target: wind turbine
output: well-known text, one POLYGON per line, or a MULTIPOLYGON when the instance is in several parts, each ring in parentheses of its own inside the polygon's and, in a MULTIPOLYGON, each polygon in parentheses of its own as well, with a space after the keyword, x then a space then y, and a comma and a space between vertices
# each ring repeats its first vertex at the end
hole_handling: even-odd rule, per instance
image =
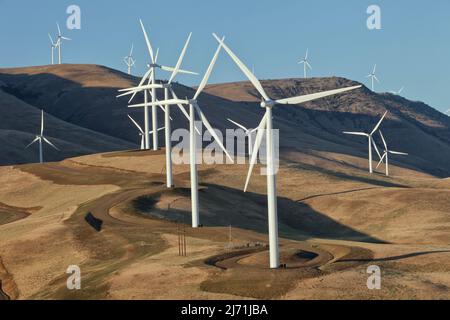
MULTIPOLYGON (((196 134, 195 120, 197 114, 204 125, 214 139, 230 160, 233 161, 233 160, 223 145, 223 144, 199 106, 198 102, 198 98, 206 86, 215 64, 221 49, 221 46, 219 45, 203 78, 193 98, 188 100, 179 99, 175 97, 171 99, 148 104, 152 106, 159 103, 163 105, 176 105, 180 104, 189 105, 190 150, 190 165, 191 195, 192 217, 192 228, 199 228, 199 206, 198 183, 197 160, 197 150, 195 132, 196 134)), ((142 103, 137 105, 132 105, 129 107, 142 107, 142 103)))
POLYGON ((133 57, 133 51, 134 45, 132 44, 131 50, 129 55, 125 57, 124 56, 124 61, 128 68, 128 74, 131 75, 131 68, 135 66, 136 61, 133 57))
POLYGON ((55 50, 58 46, 56 41, 56 44, 53 40, 53 39, 50 34, 48 34, 51 44, 51 64, 54 65, 54 48, 55 50))
POLYGON ((304 77, 306 80, 307 76, 307 69, 308 67, 311 71, 312 70, 312 66, 310 64, 308 60, 309 50, 308 48, 305 55, 305 56, 299 63, 299 64, 303 64, 304 70, 304 77))
POLYGON ((58 48, 59 64, 62 64, 62 50, 61 48, 63 39, 64 40, 71 41, 71 39, 66 37, 62 35, 60 27, 58 23, 57 22, 58 33, 57 42, 56 44, 58 48))
POLYGON ((401 93, 404 89, 404 87, 402 87, 397 91, 390 91, 390 93, 392 93, 394 95, 400 95, 401 93))
MULTIPOLYGON (((138 129, 139 131, 139 135, 141 138, 141 150, 145 150, 144 132, 140 125, 129 115, 128 116, 128 117, 138 129)), ((157 131, 165 130, 164 129, 164 127, 157 129, 157 131)), ((150 131, 149 134, 152 135, 153 133, 153 131, 150 131)))
POLYGON ((408 154, 406 153, 394 151, 392 151, 388 149, 386 141, 381 131, 380 129, 379 133, 380 135, 385 149, 384 150, 383 156, 381 158, 376 168, 378 168, 385 159, 386 176, 389 176, 389 154, 399 155, 403 155, 407 156, 408 154))
POLYGON ((279 259, 278 236, 277 201, 276 190, 276 175, 274 163, 274 155, 272 113, 272 109, 276 104, 296 105, 306 102, 360 88, 362 86, 357 86, 334 90, 294 97, 285 99, 273 100, 267 95, 259 81, 225 43, 216 36, 218 35, 213 34, 216 39, 223 47, 232 59, 247 77, 262 97, 261 107, 265 109, 265 114, 258 128, 256 139, 252 153, 252 157, 245 187, 246 192, 252 174, 253 168, 256 162, 259 150, 264 134, 266 134, 267 170, 268 221, 269 227, 270 263, 270 268, 277 268, 280 266, 279 259))
MULTIPOLYGON (((164 88, 164 100, 167 101, 169 100, 169 91, 175 99, 178 99, 172 87, 173 82, 180 71, 180 68, 184 59, 185 54, 189 45, 192 33, 190 33, 184 46, 182 50, 179 58, 170 78, 166 84, 161 84, 160 86, 156 86, 151 84, 138 87, 121 90, 119 91, 128 91, 120 96, 133 94, 133 95, 139 91, 146 90, 154 88, 164 88)), ((172 152, 170 114, 170 109, 171 105, 167 104, 163 107, 161 103, 159 105, 163 110, 165 114, 165 140, 166 162, 166 169, 167 187, 171 189, 174 185, 173 183, 172 166, 172 152)), ((182 104, 177 104, 180 109, 189 120, 189 116, 184 108, 182 104)), ((199 132, 197 128, 195 129, 199 132)))
POLYGON ((43 161, 43 142, 44 142, 48 144, 58 151, 60 150, 53 144, 43 135, 44 129, 44 112, 45 111, 41 110, 41 129, 40 134, 36 136, 36 138, 28 145, 25 147, 27 148, 34 144, 34 143, 39 142, 39 156, 40 162, 42 165, 43 161))
POLYGON ((371 79, 371 88, 373 92, 374 90, 374 81, 375 79, 378 83, 380 82, 378 78, 377 79, 375 72, 376 74, 376 69, 377 65, 375 64, 372 72, 368 75, 366 77, 371 79))
POLYGON ((382 158, 382 157, 375 143, 373 138, 373 134, 377 131, 384 119, 387 114, 387 110, 382 117, 371 132, 370 133, 360 132, 342 132, 345 134, 351 135, 364 136, 368 138, 369 161, 369 171, 372 175, 373 172, 372 159, 372 145, 373 145, 380 159, 382 158))
MULTIPOLYGON (((142 87, 146 81, 154 86, 150 88, 151 92, 152 112, 152 126, 153 130, 158 127, 157 120, 157 106, 160 105, 156 103, 156 70, 159 69, 169 72, 174 72, 175 68, 164 66, 157 63, 159 52, 159 50, 154 54, 152 46, 142 20, 140 18, 140 23, 144 36, 147 46, 151 61, 148 65, 148 70, 143 77, 139 83, 138 87, 142 87)), ((159 146, 158 143, 158 135, 153 135, 153 150, 157 150, 159 146)), ((145 117, 145 124, 148 129, 148 119, 148 105, 144 107, 145 117)), ((196 75, 196 73, 179 69, 177 73, 192 74, 196 75)), ((144 90, 144 96, 145 102, 148 103, 147 90, 144 90)), ((149 138, 146 133, 146 148, 149 149, 149 138)), ((138 91, 135 91, 129 101, 130 102, 133 100, 138 91)))
POLYGON ((226 119, 230 122, 242 129, 245 133, 248 138, 248 151, 250 158, 252 155, 252 146, 253 148, 252 141, 252 136, 257 129, 258 128, 253 129, 249 129, 242 125, 230 119, 226 119))

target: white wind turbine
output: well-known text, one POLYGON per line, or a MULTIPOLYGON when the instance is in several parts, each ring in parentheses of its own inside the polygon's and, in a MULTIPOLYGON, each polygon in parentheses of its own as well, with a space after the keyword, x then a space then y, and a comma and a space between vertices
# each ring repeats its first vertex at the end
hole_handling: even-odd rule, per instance
MULTIPOLYGON (((141 150, 145 150, 145 145, 144 136, 145 138, 144 132, 141 126, 129 115, 128 116, 128 117, 133 123, 137 128, 139 131, 139 135, 141 138, 141 142, 140 146, 141 150)), ((164 127, 157 129, 157 131, 165 130, 164 129, 164 127)), ((152 135, 153 133, 153 131, 150 131, 149 134, 152 135)))
POLYGON ((376 69, 377 65, 375 64, 372 72, 368 75, 366 77, 371 79, 371 88, 373 92, 374 90, 374 81, 380 82, 375 73, 376 73, 376 69))
POLYGON ((309 53, 309 49, 307 49, 305 56, 299 63, 299 64, 303 64, 304 72, 304 77, 306 80, 307 76, 307 69, 310 68, 308 69, 312 70, 312 66, 310 64, 308 59, 309 53))
POLYGON ((257 128, 253 129, 249 129, 242 125, 230 119, 226 119, 230 122, 242 129, 245 133, 248 138, 248 153, 250 157, 252 154, 252 146, 253 148, 252 142, 253 134, 256 132, 257 128))
MULTIPOLYGON (((143 77, 139 83, 138 87, 142 87, 147 79, 149 85, 153 85, 153 87, 149 88, 151 90, 152 112, 152 128, 154 129, 158 127, 157 120, 157 106, 160 105, 156 103, 156 89, 158 88, 156 82, 156 70, 159 69, 169 72, 174 72, 175 68, 165 66, 157 64, 158 56, 158 50, 155 56, 152 47, 147 33, 143 24, 142 20, 140 20, 140 24, 144 35, 147 46, 151 61, 151 64, 148 65, 148 70, 143 77)), ((148 105, 144 107, 145 117, 145 125, 147 129, 149 127, 148 110, 148 105)), ((158 143, 158 135, 153 135, 153 149, 157 150, 159 146, 158 143)), ((196 75, 196 73, 179 69, 177 73, 192 74, 196 75)), ((148 135, 146 135, 146 148, 148 149, 150 144, 148 135)), ((144 95, 145 102, 147 105, 148 101, 147 90, 145 90, 144 95)), ((129 101, 130 103, 139 91, 135 91, 129 101)), ((147 133, 150 130, 146 130, 147 133)))
POLYGON ((387 115, 387 110, 374 128, 370 133, 360 132, 342 132, 345 134, 351 135, 364 136, 368 138, 369 161, 369 172, 373 174, 372 155, 372 145, 373 145, 380 159, 382 158, 381 154, 380 154, 378 149, 373 138, 373 134, 378 130, 386 115, 387 115))
MULTIPOLYGON (((198 104, 198 98, 206 86, 215 64, 221 49, 221 46, 219 46, 193 98, 189 100, 183 100, 175 97, 171 99, 148 104, 152 106, 157 104, 168 105, 176 105, 180 104, 189 105, 190 149, 190 166, 191 188, 192 223, 192 228, 198 228, 200 223, 199 212, 198 178, 197 163, 197 150, 195 132, 196 134, 195 120, 197 114, 204 125, 214 139, 230 160, 233 161, 233 160, 223 145, 223 144, 201 109, 198 104)), ((136 105, 132 105, 129 107, 142 107, 143 103, 136 105)))
POLYGON ((136 61, 133 56, 133 52, 134 46, 132 43, 130 54, 128 56, 124 57, 124 61, 128 69, 128 74, 131 75, 131 68, 135 66, 136 61))
POLYGON ((390 91, 390 93, 392 93, 394 95, 400 95, 404 89, 404 87, 402 87, 397 91, 390 91))
POLYGON ((36 136, 36 138, 28 145, 25 147, 27 148, 34 144, 34 143, 39 142, 39 157, 40 163, 43 163, 43 142, 44 142, 48 144, 58 151, 60 150, 53 144, 43 135, 44 129, 44 112, 45 111, 41 110, 41 129, 40 134, 36 136))
POLYGON ((64 40, 71 41, 71 39, 66 37, 62 35, 60 27, 58 23, 57 24, 58 34, 57 41, 56 46, 57 44, 58 50, 59 64, 62 64, 62 50, 61 48, 63 39, 64 40))
POLYGON ((333 95, 360 88, 362 86, 357 86, 322 92, 284 99, 277 100, 273 100, 267 95, 259 81, 223 41, 213 34, 217 41, 221 44, 232 59, 247 77, 262 97, 261 107, 265 109, 265 114, 258 128, 256 139, 252 153, 252 157, 245 187, 246 192, 252 174, 253 168, 256 162, 259 150, 264 134, 266 134, 267 172, 268 217, 269 231, 270 261, 270 268, 277 268, 280 266, 279 259, 278 236, 277 201, 276 188, 276 175, 274 163, 273 127, 272 120, 272 108, 278 104, 288 104, 295 105, 333 95))
POLYGON ((383 162, 383 160, 385 160, 386 176, 389 176, 389 154, 399 155, 403 155, 407 156, 409 154, 405 153, 396 151, 392 151, 388 149, 386 141, 380 129, 379 133, 383 143, 384 147, 384 152, 376 168, 378 168, 383 162))
MULTIPOLYGON (((190 33, 184 46, 182 50, 179 58, 170 78, 166 84, 156 85, 151 84, 138 87, 121 90, 118 91, 127 91, 118 97, 131 94, 133 95, 140 91, 155 88, 164 88, 164 100, 167 101, 169 100, 169 90, 173 97, 173 98, 178 99, 172 87, 173 82, 180 71, 180 68, 184 59, 185 54, 189 45, 192 33, 190 33)), ((171 105, 167 104, 163 107, 161 103, 158 104, 163 110, 165 114, 165 140, 166 162, 166 169, 167 187, 169 188, 173 187, 172 162, 172 152, 170 114, 170 109, 171 105)), ((189 121, 189 116, 182 104, 177 104, 177 105, 189 121)), ((154 102, 158 102, 156 98, 154 102)), ((198 133, 200 133, 197 128, 196 129, 198 133)))
POLYGON ((56 44, 53 40, 53 39, 50 34, 48 34, 51 44, 51 64, 54 65, 54 51, 58 46, 56 41, 56 44))

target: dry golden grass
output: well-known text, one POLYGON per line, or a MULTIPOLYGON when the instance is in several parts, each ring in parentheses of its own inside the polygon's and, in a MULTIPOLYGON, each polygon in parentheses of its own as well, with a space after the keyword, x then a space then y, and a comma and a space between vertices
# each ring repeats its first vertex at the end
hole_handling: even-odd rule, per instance
POLYGON ((76 158, 57 163, 0 168, 0 202, 6 206, 22 208, 41 208, 20 220, 0 225, 0 254, 4 267, 0 275, 8 294, 19 299, 41 298, 76 299, 231 299, 235 298, 308 299, 399 299, 450 298, 450 258, 448 182, 393 167, 398 176, 387 178, 380 175, 369 176, 361 170, 318 157, 292 154, 284 159, 278 176, 280 233, 283 262, 288 264, 288 269, 274 271, 267 268, 267 249, 263 246, 251 251, 242 250, 248 244, 267 243, 266 226, 265 178, 255 174, 248 195, 242 192, 247 167, 243 165, 200 166, 201 199, 201 217, 206 227, 196 230, 187 227, 187 257, 178 257, 177 225, 167 219, 175 216, 189 223, 190 212, 188 167, 175 166, 175 181, 178 189, 167 191, 164 186, 164 152, 129 152, 76 158), (82 291, 68 291, 65 286, 66 269, 69 264, 79 264, 82 271, 82 291), (372 264, 380 265, 383 273, 382 290, 371 291, 366 288, 366 267, 372 264), (85 223, 84 216, 88 211, 103 221, 103 230, 98 233, 85 223), (207 265, 206 260, 221 255, 218 267, 207 265), (230 221, 232 225, 232 243, 236 249, 228 249, 230 221), (143 197, 151 200, 137 206, 136 200, 143 197))

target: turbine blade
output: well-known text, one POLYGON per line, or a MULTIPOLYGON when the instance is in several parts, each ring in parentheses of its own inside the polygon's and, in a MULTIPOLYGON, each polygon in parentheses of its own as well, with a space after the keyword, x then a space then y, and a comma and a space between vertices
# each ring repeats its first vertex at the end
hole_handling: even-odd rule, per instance
POLYGON ((187 49, 192 35, 192 33, 190 33, 184 46, 181 53, 176 65, 172 74, 168 82, 170 85, 178 73, 178 71, 180 68, 182 63, 187 49))
POLYGON ((388 150, 387 144, 383 135, 380 129, 379 133, 381 137, 383 144, 385 148, 385 150, 388 150))
POLYGON ((159 57, 159 53, 160 49, 158 48, 157 47, 155 58, 155 63, 156 65, 159 57))
MULTIPOLYGON (((198 73, 181 69, 180 70, 179 68, 178 73, 185 74, 194 75, 198 75, 198 73)), ((176 68, 164 66, 160 66, 161 70, 168 72, 173 72, 175 69, 176 68)))
POLYGON ((374 147, 375 150, 379 158, 381 159, 382 157, 376 144, 373 138, 371 136, 370 138, 371 142, 374 147))
POLYGON ((363 136, 368 137, 369 135, 369 134, 361 132, 343 132, 344 134, 353 135, 363 136))
POLYGON ((39 137, 36 137, 30 144, 25 147, 25 149, 29 148, 30 146, 39 140, 39 137))
POLYGON ((260 94, 266 101, 270 100, 270 99, 264 90, 260 82, 238 57, 234 54, 231 50, 223 41, 218 38, 216 34, 213 34, 213 35, 219 43, 223 46, 226 51, 242 71, 247 77, 256 89, 260 94))
POLYGON ((208 120, 200 108, 196 103, 194 103, 194 107, 201 120, 214 139, 218 144, 224 152, 229 159, 233 162, 233 158, 230 155, 217 135, 213 128, 210 124, 208 120))
POLYGON ((61 36, 61 30, 59 24, 60 23, 57 23, 58 35, 61 36))
POLYGON ((276 103, 283 104, 298 104, 314 100, 333 95, 353 90, 361 87, 363 86, 359 85, 357 86, 349 87, 327 91, 311 94, 295 97, 284 99, 276 100, 276 103))
POLYGON ((41 110, 41 129, 40 133, 41 131, 41 136, 43 135, 44 127, 44 112, 45 111, 41 110))
POLYGON ((42 137, 44 141, 58 151, 60 151, 57 147, 46 138, 44 137, 42 137))
MULTIPOLYGON (((219 45, 212 59, 204 76, 201 82, 193 99, 196 100, 201 93, 204 89, 207 84, 208 81, 213 69, 219 55, 222 45, 219 45)), ((222 39, 224 40, 225 38, 223 37, 222 39)))
POLYGON ((384 159, 386 156, 386 152, 385 152, 378 163, 376 167, 377 170, 379 166, 383 163, 384 163, 384 159))
POLYGON ((246 192, 251 178, 253 169, 255 164, 256 164, 257 158, 264 134, 264 129, 266 128, 267 122, 267 111, 264 116, 257 129, 258 129, 257 135, 255 141, 252 153, 249 170, 247 175, 246 184, 245 182, 244 192, 246 192))
POLYGON ((249 130, 242 125, 230 119, 227 119, 227 120, 240 128, 246 131, 247 131, 249 130))
POLYGON ((309 62, 307 60, 306 63, 310 70, 312 70, 313 69, 309 62))
POLYGON ((140 18, 140 23, 145 39, 147 46, 151 59, 152 63, 155 63, 154 55, 152 47, 150 41, 143 23, 141 19, 140 18))
POLYGON ((401 152, 393 151, 389 151, 391 150, 387 151, 392 154, 399 155, 405 155, 406 156, 410 154, 401 152))
MULTIPOLYGON (((150 77, 153 71, 153 70, 151 67, 144 75, 139 84, 138 87, 141 87, 147 79, 148 78, 150 77)), ((131 102, 134 98, 136 96, 137 92, 135 92, 132 96, 129 101, 130 104, 131 102)))
POLYGON ((143 135, 144 133, 143 129, 139 125, 129 114, 128 117, 134 124, 143 135))
POLYGON ((386 116, 388 112, 387 110, 382 117, 373 130, 370 135, 373 135, 378 129, 386 116))
POLYGON ((160 101, 144 103, 136 104, 127 106, 130 108, 144 107, 147 106, 149 107, 163 105, 170 105, 183 104, 187 104, 190 102, 186 100, 176 99, 170 99, 168 100, 160 101))
POLYGON ((373 69, 372 74, 375 74, 377 66, 377 64, 375 64, 373 69))
POLYGON ((131 50, 129 56, 131 57, 133 53, 134 48, 134 44, 132 42, 131 50))

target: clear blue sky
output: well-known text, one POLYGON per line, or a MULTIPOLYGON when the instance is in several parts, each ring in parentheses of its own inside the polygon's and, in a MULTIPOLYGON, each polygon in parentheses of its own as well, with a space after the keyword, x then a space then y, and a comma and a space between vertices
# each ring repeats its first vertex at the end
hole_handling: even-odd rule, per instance
MULTIPOLYGON (((140 16, 144 21, 154 47, 161 47, 160 62, 167 65, 174 65, 189 31, 193 32, 192 42, 184 63, 184 68, 203 73, 217 45, 210 33, 226 35, 228 43, 250 68, 254 66, 256 75, 264 79, 302 76, 302 69, 297 63, 309 47, 313 76, 341 76, 369 84, 365 77, 376 62, 381 83, 376 91, 396 90, 405 85, 403 95, 410 99, 423 101, 442 111, 450 109, 450 0, 421 1, 415 0, 376 1, 356 0, 309 0, 273 1, 263 0, 202 0, 173 0, 169 1, 137 0, 122 1, 92 0, 57 1, 45 0, 0 0, 0 67, 10 67, 49 64, 50 51, 47 33, 56 34, 56 20, 64 27, 67 18, 66 9, 70 4, 80 5, 82 13, 82 30, 71 30, 63 29, 66 36, 71 37, 74 41, 64 43, 64 60, 68 63, 91 63, 104 65, 117 69, 126 70, 122 60, 134 41, 137 66, 133 73, 140 75, 144 72, 148 58, 144 40, 138 22, 140 16), (382 30, 369 31, 366 26, 367 8, 371 3, 381 6, 382 20, 382 30)), ((243 80, 242 75, 223 52, 211 81, 220 82, 243 80)), ((197 85, 201 77, 182 76, 177 80, 188 85, 197 85)))

